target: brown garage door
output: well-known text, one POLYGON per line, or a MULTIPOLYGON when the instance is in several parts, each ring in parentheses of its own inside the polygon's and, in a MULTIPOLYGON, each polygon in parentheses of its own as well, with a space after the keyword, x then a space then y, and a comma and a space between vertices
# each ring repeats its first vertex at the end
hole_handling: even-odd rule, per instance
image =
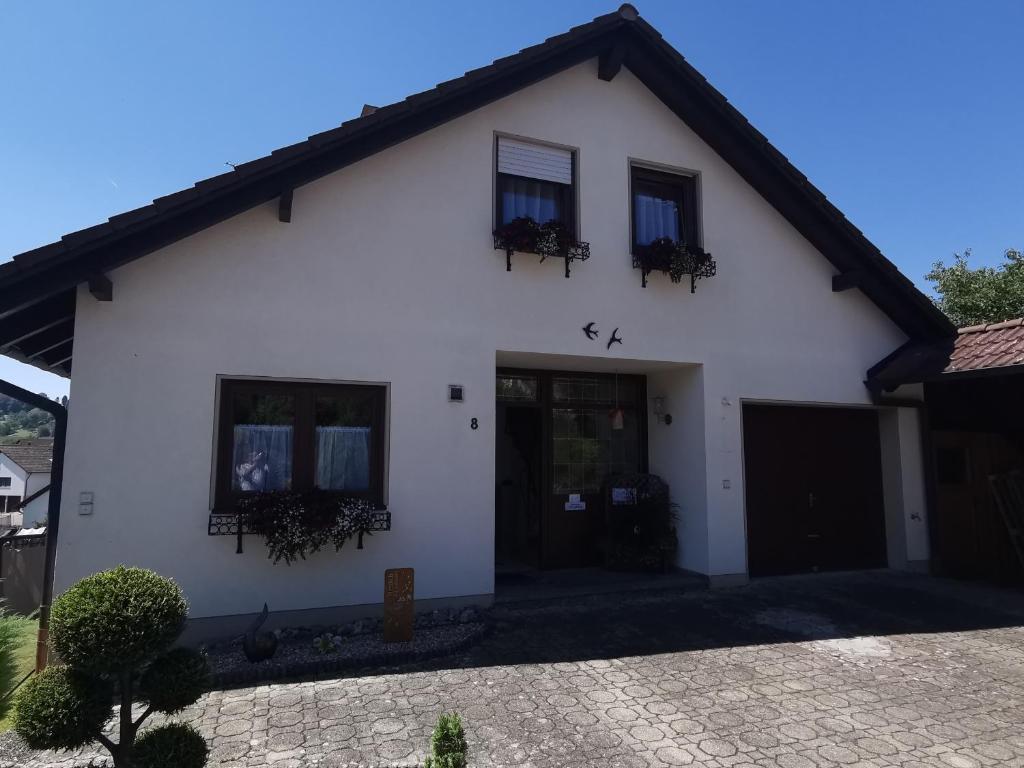
POLYGON ((743 409, 748 565, 751 576, 879 567, 886 565, 885 538, 878 417, 872 410, 746 404, 743 409))

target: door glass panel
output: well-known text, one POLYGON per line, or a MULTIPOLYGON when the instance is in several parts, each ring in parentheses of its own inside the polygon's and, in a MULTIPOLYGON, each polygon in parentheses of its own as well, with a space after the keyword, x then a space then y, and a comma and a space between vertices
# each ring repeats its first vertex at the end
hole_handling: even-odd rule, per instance
POLYGON ((496 380, 497 388, 497 400, 525 401, 537 401, 538 382, 536 376, 514 375, 498 375, 496 380))
POLYGON ((609 408, 601 407, 570 407, 566 408, 553 408, 553 492, 558 494, 599 492, 608 474, 637 471, 639 460, 638 431, 635 410, 631 408, 625 409, 623 430, 612 430, 609 408))

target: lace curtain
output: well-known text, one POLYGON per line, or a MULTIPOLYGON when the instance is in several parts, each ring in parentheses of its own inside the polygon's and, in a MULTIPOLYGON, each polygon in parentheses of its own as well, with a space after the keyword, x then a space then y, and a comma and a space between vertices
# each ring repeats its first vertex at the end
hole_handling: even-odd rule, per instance
POLYGON ((370 427, 316 427, 317 450, 316 487, 323 489, 355 491, 363 491, 369 489, 369 459, 370 427))
POLYGON ((676 240, 680 239, 679 223, 680 217, 676 201, 638 193, 635 197, 636 240, 639 245, 647 245, 657 238, 666 237, 676 240))
POLYGON ((504 224, 520 217, 530 217, 540 224, 557 219, 561 219, 560 202, 560 193, 555 184, 538 180, 509 176, 500 176, 499 181, 502 204, 501 208, 504 224))
POLYGON ((242 424, 234 426, 233 468, 233 489, 240 491, 260 491, 285 490, 291 488, 293 430, 292 426, 251 425, 242 424))

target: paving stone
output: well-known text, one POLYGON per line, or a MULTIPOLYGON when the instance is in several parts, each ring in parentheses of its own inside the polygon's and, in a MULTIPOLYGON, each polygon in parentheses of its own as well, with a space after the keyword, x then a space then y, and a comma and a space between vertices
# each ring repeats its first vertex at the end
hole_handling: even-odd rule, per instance
MULTIPOLYGON (((472 767, 570 768, 595 765, 631 768, 694 765, 710 768, 942 768, 1024 767, 1024 608, 995 590, 881 573, 763 581, 743 589, 679 595, 638 593, 500 608, 493 612, 496 625, 480 646, 455 657, 333 680, 265 685, 210 693, 175 719, 195 724, 211 743, 211 765, 229 768, 335 768, 357 766, 412 766, 422 763, 438 713, 455 709, 464 715, 472 767)), ((93 750, 70 754, 36 753, 0 768, 83 768, 101 756, 93 750)))

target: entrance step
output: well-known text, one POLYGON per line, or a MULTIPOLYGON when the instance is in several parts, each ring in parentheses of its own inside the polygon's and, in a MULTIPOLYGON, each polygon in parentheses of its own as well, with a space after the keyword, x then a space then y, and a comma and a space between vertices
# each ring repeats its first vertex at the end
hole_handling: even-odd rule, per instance
POLYGON ((638 591, 663 591, 686 592, 708 589, 707 577, 679 570, 663 573, 643 573, 611 571, 599 568, 544 570, 526 569, 495 573, 495 604, 509 604, 536 601, 544 601, 561 598, 638 591))

